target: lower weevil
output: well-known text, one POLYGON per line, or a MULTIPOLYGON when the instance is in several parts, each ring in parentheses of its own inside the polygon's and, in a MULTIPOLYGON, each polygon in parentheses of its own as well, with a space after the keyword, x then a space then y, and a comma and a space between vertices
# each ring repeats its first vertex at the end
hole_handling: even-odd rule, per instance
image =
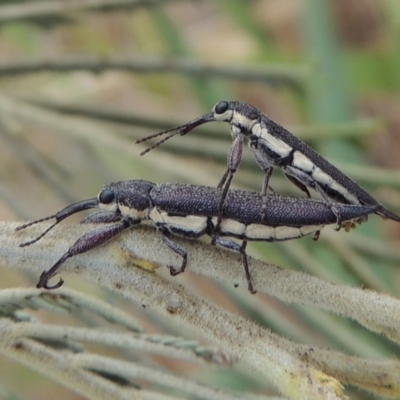
MULTIPOLYGON (((219 207, 222 190, 217 188, 182 184, 157 184, 142 180, 133 180, 105 184, 95 199, 85 200, 71 205, 53 215, 20 226, 16 230, 22 230, 34 224, 55 218, 55 222, 36 238, 19 246, 28 246, 38 241, 60 222, 75 213, 92 208, 98 208, 102 210, 84 219, 82 223, 108 223, 81 236, 60 259, 48 270, 41 274, 37 287, 51 289, 59 288, 63 283, 62 279, 51 287, 48 282, 68 258, 84 253, 103 244, 127 229, 139 224, 143 221, 150 220, 156 227, 166 245, 182 259, 180 268, 169 267, 171 275, 177 275, 184 272, 187 262, 187 253, 185 249, 170 238, 170 234, 186 238, 198 238, 206 234, 214 239, 215 244, 241 254, 250 293, 255 293, 248 266, 246 250, 247 241, 281 241, 303 237, 320 230, 326 225, 335 223, 336 217, 323 201, 310 199, 279 196, 269 196, 266 201, 260 193, 236 190, 228 191, 223 207, 222 218, 219 224, 219 207), (230 239, 235 238, 241 240, 242 245, 230 239)), ((351 221, 377 211, 377 206, 339 205, 338 208, 344 221, 351 221)))

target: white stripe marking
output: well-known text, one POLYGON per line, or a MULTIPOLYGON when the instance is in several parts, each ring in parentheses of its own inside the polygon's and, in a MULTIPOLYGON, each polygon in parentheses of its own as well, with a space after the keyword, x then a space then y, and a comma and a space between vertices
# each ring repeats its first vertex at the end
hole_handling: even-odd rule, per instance
POLYGON ((169 216, 167 212, 161 211, 156 208, 153 208, 149 215, 150 219, 156 223, 160 223, 165 224, 169 227, 188 232, 193 232, 195 233, 204 231, 207 225, 207 216, 197 216, 189 215, 185 217, 175 216, 169 216))
POLYGON ((327 174, 320 169, 321 168, 316 167, 312 173, 312 176, 316 182, 322 185, 329 186, 329 188, 332 184, 333 182, 333 179, 327 174))
POLYGON ((257 125, 257 120, 250 119, 248 118, 244 115, 240 113, 235 111, 233 117, 231 121, 231 124, 237 125, 244 128, 249 132, 252 131, 253 127, 256 123, 257 125))
POLYGON ((247 226, 246 233, 246 237, 253 240, 268 240, 275 239, 276 231, 275 233, 275 228, 270 226, 259 224, 254 223, 247 226))
POLYGON ((305 172, 310 173, 311 173, 315 165, 310 159, 300 152, 299 151, 295 151, 293 158, 292 166, 297 168, 305 172))
POLYGON ((267 128, 258 123, 252 127, 252 133, 265 143, 264 145, 268 147, 272 151, 278 154, 282 158, 288 156, 293 149, 283 141, 277 138, 270 134, 267 128))
POLYGON ((351 193, 345 188, 341 185, 335 181, 333 181, 331 185, 330 184, 331 189, 341 194, 349 203, 354 204, 360 204, 358 198, 351 193))
MULTIPOLYGON (((284 226, 273 227, 271 226, 255 223, 247 225, 232 219, 223 219, 220 226, 221 233, 235 237, 242 237, 245 239, 260 241, 267 240, 274 240, 281 241, 290 239, 299 238, 322 229, 326 225, 315 225, 298 227, 284 226)), ((215 226, 217 221, 217 217, 211 219, 214 226, 215 226)))
POLYGON ((133 208, 129 208, 129 207, 123 205, 119 205, 119 209, 120 209, 122 215, 131 217, 134 219, 147 219, 148 217, 148 213, 149 211, 147 207, 145 210, 143 210, 139 211, 133 208))
MULTIPOLYGON (((246 226, 242 223, 232 219, 226 219, 222 219, 220 226, 220 229, 222 233, 229 234, 233 236, 240 236, 244 234, 246 230, 246 226)), ((212 223, 214 227, 216 226, 217 222, 217 218, 215 217, 213 218, 212 219, 212 223)))

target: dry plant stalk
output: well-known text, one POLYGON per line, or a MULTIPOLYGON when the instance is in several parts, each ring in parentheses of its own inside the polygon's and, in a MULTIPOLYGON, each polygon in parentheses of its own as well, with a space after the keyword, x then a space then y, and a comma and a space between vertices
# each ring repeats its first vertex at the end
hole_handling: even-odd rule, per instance
MULTIPOLYGON (((400 395, 400 363, 396 360, 370 360, 354 357, 332 350, 315 348, 297 344, 276 335, 250 321, 228 312, 191 293, 179 284, 179 278, 167 279, 159 272, 158 265, 175 264, 177 260, 175 255, 162 245, 161 240, 153 229, 140 227, 122 234, 108 244, 66 262, 61 272, 64 277, 67 272, 74 272, 124 296, 138 304, 171 319, 176 323, 210 340, 237 361, 243 362, 272 382, 283 395, 291 399, 345 399, 340 382, 348 383, 385 396, 393 397, 400 395), (154 271, 144 270, 133 265, 143 263, 154 266, 154 271)), ((292 271, 251 259, 251 271, 259 291, 268 293, 286 302, 312 305, 355 320, 370 330, 381 333, 395 342, 400 343, 400 301, 386 295, 326 282, 306 274, 292 271)), ((36 235, 45 228, 46 224, 15 234, 16 223, 0 223, 2 264, 7 267, 41 272, 44 266, 49 266, 60 257, 74 240, 93 227, 64 224, 33 246, 21 249, 16 244, 36 235)), ((200 242, 178 241, 187 247, 190 263, 188 267, 192 272, 247 287, 241 263, 235 255, 200 242)), ((33 328, 20 325, 19 329, 9 327, 0 336, 9 343, 17 338, 43 336, 49 338, 58 336, 53 327, 34 327, 36 334, 31 333, 33 328)), ((79 338, 79 332, 70 332, 73 337, 79 338)), ((11 352, 5 343, 4 353, 11 352)))

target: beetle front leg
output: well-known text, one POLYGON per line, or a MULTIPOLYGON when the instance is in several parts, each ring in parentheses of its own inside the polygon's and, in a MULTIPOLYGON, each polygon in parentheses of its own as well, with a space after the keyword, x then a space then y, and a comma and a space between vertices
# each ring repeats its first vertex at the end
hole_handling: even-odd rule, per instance
POLYGON ((218 187, 220 189, 223 185, 223 189, 218 207, 218 217, 214 232, 215 232, 212 242, 214 244, 217 236, 218 236, 223 215, 223 208, 226 197, 234 174, 239 167, 242 159, 243 147, 243 141, 244 139, 242 134, 238 134, 234 140, 228 156, 228 167, 218 187))
POLYGON ((121 214, 113 211, 101 211, 84 218, 80 223, 83 224, 92 223, 96 224, 101 223, 108 223, 117 222, 121 220, 123 218, 121 214))
POLYGON ((37 288, 54 289, 59 288, 65 282, 61 278, 57 284, 50 286, 47 282, 54 276, 58 270, 67 259, 76 255, 84 253, 105 243, 117 235, 122 231, 141 222, 126 218, 119 223, 111 226, 102 227, 89 232, 79 238, 61 258, 48 270, 43 272, 40 277, 37 288))
POLYGON ((265 174, 262 188, 261 193, 262 198, 263 196, 263 203, 262 208, 261 219, 263 220, 267 217, 266 213, 268 196, 268 189, 273 193, 275 193, 273 189, 269 186, 269 182, 273 172, 273 167, 269 161, 258 145, 258 137, 255 135, 251 135, 249 139, 249 147, 253 154, 258 164, 265 174))
POLYGON ((265 174, 264 180, 261 192, 262 197, 268 195, 268 189, 274 193, 273 188, 269 187, 269 180, 272 175, 273 171, 273 166, 263 150, 265 149, 259 146, 259 138, 255 135, 250 135, 249 140, 249 147, 257 163, 264 172, 265 174))

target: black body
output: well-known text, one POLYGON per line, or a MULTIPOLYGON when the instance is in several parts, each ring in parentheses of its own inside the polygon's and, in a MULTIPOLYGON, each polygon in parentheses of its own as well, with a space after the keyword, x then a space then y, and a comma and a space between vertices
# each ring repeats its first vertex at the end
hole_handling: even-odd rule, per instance
MULTIPOLYGON (((271 195, 266 199, 260 193, 238 190, 229 190, 224 204, 222 219, 227 218, 248 224, 254 223, 272 226, 295 226, 332 224, 336 222, 336 218, 334 214, 326 204, 320 200, 271 195)), ((176 215, 191 215, 217 217, 222 190, 218 188, 181 184, 159 184, 154 186, 150 193, 152 203, 155 207, 176 215)), ((338 205, 344 220, 356 219, 374 212, 376 206, 367 207, 354 205, 338 205)))
MULTIPOLYGON (((172 276, 184 272, 187 261, 187 251, 168 237, 170 233, 189 238, 196 238, 206 234, 213 236, 213 243, 241 254, 250 292, 255 293, 252 284, 245 251, 247 240, 258 240, 263 241, 286 240, 301 237, 336 221, 336 216, 323 201, 279 196, 271 196, 266 199, 258 193, 235 190, 228 192, 222 212, 222 231, 218 231, 220 214, 220 204, 222 189, 209 187, 180 184, 156 184, 142 180, 132 180, 106 184, 99 193, 97 199, 85 200, 71 205, 51 216, 20 226, 17 231, 55 217, 56 222, 34 239, 19 245, 28 246, 39 240, 61 221, 77 212, 98 207, 101 211, 84 219, 82 223, 105 224, 81 236, 60 259, 48 270, 43 272, 37 285, 38 288, 55 289, 64 284, 61 278, 57 284, 50 286, 48 282, 68 258, 84 253, 105 243, 125 230, 139 224, 144 220, 152 219, 166 245, 183 259, 180 268, 169 267, 172 276), (234 237, 243 240, 242 246, 229 239, 218 236, 234 237), (273 227, 279 227, 279 236, 273 231, 273 227), (248 234, 254 227, 257 234, 248 234)), ((338 205, 344 220, 350 221, 367 215, 377 210, 376 206, 338 205)))

